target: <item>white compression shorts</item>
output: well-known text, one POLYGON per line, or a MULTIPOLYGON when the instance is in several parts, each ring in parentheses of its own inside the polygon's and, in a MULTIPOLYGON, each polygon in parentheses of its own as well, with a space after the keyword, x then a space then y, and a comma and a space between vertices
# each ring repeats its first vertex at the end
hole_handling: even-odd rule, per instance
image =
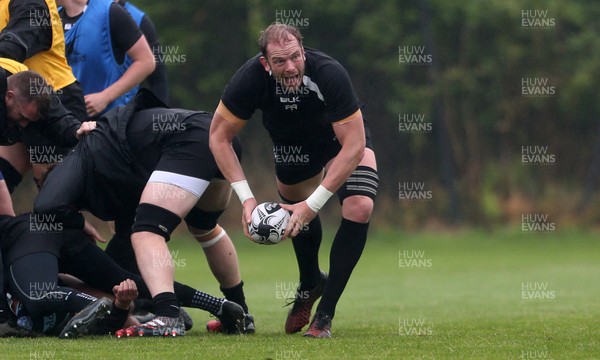
POLYGON ((210 182, 205 180, 188 176, 170 172, 160 171, 154 171, 150 177, 147 183, 162 183, 171 185, 176 186, 191 193, 199 199, 204 192, 207 188, 210 182))

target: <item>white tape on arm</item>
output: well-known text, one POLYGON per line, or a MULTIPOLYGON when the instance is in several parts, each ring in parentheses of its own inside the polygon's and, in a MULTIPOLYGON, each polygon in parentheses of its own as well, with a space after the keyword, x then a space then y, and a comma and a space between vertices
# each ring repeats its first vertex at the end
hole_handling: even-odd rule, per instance
POLYGON ((307 206, 315 212, 318 212, 324 205, 333 194, 333 193, 329 191, 321 185, 306 199, 307 206))
POLYGON ((254 198, 254 196, 248 184, 247 180, 241 180, 243 181, 238 181, 231 184, 231 185, 233 189, 236 193, 239 198, 241 203, 243 204, 247 199, 254 198))

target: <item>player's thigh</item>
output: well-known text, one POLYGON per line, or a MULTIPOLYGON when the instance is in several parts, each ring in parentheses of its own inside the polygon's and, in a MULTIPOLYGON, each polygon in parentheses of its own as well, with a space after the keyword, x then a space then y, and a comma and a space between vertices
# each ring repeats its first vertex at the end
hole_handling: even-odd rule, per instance
POLYGON ((195 206, 196 207, 206 212, 212 212, 225 210, 229 203, 232 192, 232 189, 229 183, 224 179, 214 178, 210 183, 198 201, 195 206))
POLYGON ((375 170, 377 170, 377 163, 375 154, 373 150, 369 148, 365 148, 363 157, 359 163, 359 166, 367 166, 375 170))
POLYGON ((167 142, 160 159, 148 181, 141 198, 140 203, 147 203, 161 207, 181 217, 185 216, 205 193, 212 179, 218 171, 218 168, 208 146, 208 140, 204 138, 202 131, 191 131, 175 136, 167 142))
POLYGON ((34 208, 35 212, 46 212, 58 207, 70 205, 79 200, 85 192, 86 177, 91 176, 88 170, 88 157, 82 152, 80 147, 78 146, 55 167, 46 176, 39 193, 35 201, 34 208))
MULTIPOLYGON (((359 166, 366 166, 372 168, 373 170, 377 170, 377 166, 376 157, 374 151, 370 148, 366 148, 365 147, 363 156, 361 160, 358 165, 359 166)), ((329 168, 335 159, 334 157, 333 159, 329 160, 329 161, 326 166, 326 169, 330 169, 329 168)))
POLYGON ((158 206, 171 212, 181 217, 185 216, 196 203, 198 201, 198 197, 193 192, 170 183, 154 182, 151 181, 146 184, 139 203, 144 203, 158 206))

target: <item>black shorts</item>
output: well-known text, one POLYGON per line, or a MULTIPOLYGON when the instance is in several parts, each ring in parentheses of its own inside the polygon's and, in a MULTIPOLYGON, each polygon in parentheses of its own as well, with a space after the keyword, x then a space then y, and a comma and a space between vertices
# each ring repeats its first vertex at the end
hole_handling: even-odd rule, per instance
MULTIPOLYGON (((313 177, 319 174, 330 160, 334 158, 338 154, 341 149, 341 145, 338 140, 334 139, 323 139, 316 141, 312 139, 302 142, 293 144, 273 141, 273 150, 275 165, 275 169, 278 180, 287 185, 293 185, 313 177)), ((366 148, 373 149, 369 128, 365 124, 365 130, 366 148)))
MULTIPOLYGON (((128 142, 136 158, 143 164, 145 168, 188 176, 209 181, 214 178, 224 179, 217 165, 208 144, 211 113, 196 113, 178 122, 170 121, 166 114, 178 115, 170 109, 148 109, 138 112, 128 124, 127 132, 128 142), (165 114, 165 121, 156 120, 160 119, 161 113, 165 114), (147 134, 155 134, 153 138, 147 134), (148 127, 153 127, 152 132, 148 127)), ((237 136, 232 143, 237 156, 241 159, 241 146, 237 136)))
MULTIPOLYGON (((220 171, 206 140, 204 140, 200 133, 205 130, 195 129, 179 136, 175 136, 166 143, 159 161, 154 170, 175 173, 205 180, 210 182, 214 178, 225 179, 220 171)), ((241 146, 238 138, 234 138, 233 147, 239 159, 241 156, 241 146)))

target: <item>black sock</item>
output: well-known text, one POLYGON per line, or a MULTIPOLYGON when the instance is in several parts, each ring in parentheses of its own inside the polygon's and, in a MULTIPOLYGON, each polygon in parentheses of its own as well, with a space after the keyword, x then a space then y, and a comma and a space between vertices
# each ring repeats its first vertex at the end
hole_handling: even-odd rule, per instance
POLYGON ((181 283, 175 282, 175 290, 180 306, 195 308, 207 311, 214 315, 219 311, 223 300, 190 287, 181 283))
POLYGON ((318 254, 321 242, 322 234, 322 229, 319 216, 317 215, 308 225, 308 229, 302 231, 292 240, 297 260, 300 276, 300 290, 309 290, 314 288, 318 283, 320 279, 320 272, 318 260, 318 254))
POLYGON ((248 313, 248 307, 246 303, 243 288, 244 284, 242 280, 239 284, 231 288, 226 289, 221 287, 220 289, 224 295, 227 300, 232 301, 240 305, 244 309, 245 313, 248 313))
POLYGON ((154 308, 156 316, 163 316, 167 317, 176 318, 180 316, 180 311, 177 299, 174 293, 170 292, 163 292, 153 297, 154 308))
POLYGON ((342 222, 334 239, 330 254, 330 271, 328 281, 321 300, 317 309, 329 315, 333 318, 335 314, 335 308, 355 266, 360 258, 366 242, 369 223, 358 223, 342 218, 342 222))

